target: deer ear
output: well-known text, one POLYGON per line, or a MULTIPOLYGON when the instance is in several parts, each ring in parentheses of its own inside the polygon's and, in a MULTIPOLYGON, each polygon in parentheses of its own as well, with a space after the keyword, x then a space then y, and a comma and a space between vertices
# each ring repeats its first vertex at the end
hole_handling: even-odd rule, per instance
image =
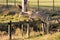
POLYGON ((22 6, 21 5, 17 5, 17 8, 22 9, 22 6))

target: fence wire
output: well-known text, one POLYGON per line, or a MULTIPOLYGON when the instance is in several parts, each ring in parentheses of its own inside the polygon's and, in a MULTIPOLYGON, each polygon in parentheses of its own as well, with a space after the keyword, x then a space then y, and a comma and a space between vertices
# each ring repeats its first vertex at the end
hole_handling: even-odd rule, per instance
MULTIPOLYGON (((39 9, 38 6, 41 7, 53 7, 54 10, 54 7, 59 8, 60 6, 59 7, 60 3, 60 0, 28 0, 28 3, 29 7, 33 7, 34 8, 35 7, 39 9)), ((0 4, 7 5, 8 4, 9 5, 19 5, 20 4, 21 6, 22 2, 21 4, 22 0, 0 0, 0 4), (7 2, 8 2, 9 3, 7 3, 7 2)))

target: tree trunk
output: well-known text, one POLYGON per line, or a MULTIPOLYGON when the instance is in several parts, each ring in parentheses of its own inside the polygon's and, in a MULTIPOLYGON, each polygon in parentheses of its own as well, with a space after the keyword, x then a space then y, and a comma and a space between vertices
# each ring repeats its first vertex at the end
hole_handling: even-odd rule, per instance
POLYGON ((22 12, 26 12, 27 10, 27 0, 22 0, 22 12))

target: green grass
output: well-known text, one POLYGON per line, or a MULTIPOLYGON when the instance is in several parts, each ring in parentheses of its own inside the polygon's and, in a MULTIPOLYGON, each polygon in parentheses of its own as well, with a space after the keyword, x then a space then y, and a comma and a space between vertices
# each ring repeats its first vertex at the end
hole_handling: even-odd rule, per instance
POLYGON ((0 23, 5 22, 9 22, 10 20, 14 22, 23 21, 28 19, 28 18, 24 16, 20 17, 19 18, 19 14, 11 15, 7 15, 6 17, 3 13, 2 16, 0 13, 0 23))

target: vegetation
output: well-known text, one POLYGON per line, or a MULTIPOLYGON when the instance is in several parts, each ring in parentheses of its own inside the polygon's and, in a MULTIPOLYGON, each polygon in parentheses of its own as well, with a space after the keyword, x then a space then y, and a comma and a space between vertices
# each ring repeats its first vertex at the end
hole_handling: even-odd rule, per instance
POLYGON ((51 35, 52 34, 50 34, 42 36, 43 37, 39 36, 34 38, 29 39, 32 40, 60 40, 60 33, 58 32, 51 35))
POLYGON ((24 17, 19 18, 19 14, 14 14, 16 15, 6 15, 8 16, 4 15, 0 16, 0 20, 1 18, 0 22, 9 22, 11 20, 14 22, 26 20, 28 18, 24 17))
MULTIPOLYGON (((3 11, 2 12, 0 12, 0 23, 6 23, 9 22, 11 20, 12 22, 19 22, 19 21, 24 21, 24 20, 30 19, 28 18, 28 15, 24 15, 24 16, 19 17, 19 13, 17 12, 16 11, 14 7, 14 10, 13 10, 13 8, 11 10, 9 10, 9 12, 7 12, 8 10, 6 12, 4 11, 5 9, 4 9, 2 7, 3 11), (15 12, 15 14, 8 13, 11 11, 13 12, 14 11, 15 12)), ((30 37, 30 40, 60 40, 60 32, 57 33, 54 33, 54 34, 47 34, 47 35, 43 35, 43 36, 39 35, 37 37, 35 37, 35 34, 34 37, 30 37)), ((40 2, 39 4, 41 8, 42 5, 43 7, 52 7, 52 0, 49 0, 47 1, 47 0, 45 1, 45 0, 38 1, 40 2), (44 1, 46 2, 45 4, 44 1), (43 4, 42 1, 43 1, 43 4), (51 3, 50 2, 51 2, 51 3), (48 4, 47 4, 48 3, 48 4)), ((29 7, 36 7, 37 9, 38 3, 37 3, 37 0, 31 0, 28 2, 28 5, 29 7)), ((18 35, 19 36, 19 33, 21 35, 19 30, 21 29, 18 28, 15 30, 15 35, 18 35)), ((60 3, 57 3, 59 0, 55 0, 55 7, 60 7, 60 3)), ((6 0, 4 0, 4 3, 3 0, 2 0, 2 2, 0 1, 0 3, 3 3, 4 4, 6 3, 6 0)), ((14 0, 9 0, 9 3, 14 3, 14 0)), ((21 0, 16 0, 17 1, 17 3, 21 4, 21 0)), ((51 11, 49 11, 49 8, 48 8, 48 10, 46 10, 48 14, 49 12, 51 12, 51 11)), ((39 20, 39 18, 36 18, 34 20, 36 20, 36 21, 39 20)), ((41 25, 39 25, 39 23, 38 24, 36 24, 40 28, 41 25)), ((4 25, 7 26, 8 24, 2 24, 4 25)), ((45 10, 44 9, 42 9, 45 12, 45 10)), ((53 17, 54 15, 52 15, 53 17)), ((54 18, 52 17, 52 19, 54 18)), ((15 25, 13 25, 15 27, 15 25)), ((32 30, 31 28, 30 30, 32 30)), ((35 25, 35 24, 32 24, 35 25)), ((2 25, 0 24, 0 25, 2 25)), ((1 11, 1 10, 0 11, 1 11)), ((19 11, 20 12, 20 11, 19 11)), ((51 13, 52 14, 52 13, 51 13)), ((44 15, 43 15, 44 16, 44 15)), ((56 18, 56 17, 55 17, 56 18)), ((35 23, 35 22, 34 22, 35 23)), ((37 28, 36 28, 37 29, 37 28)), ((33 33, 32 33, 33 34, 33 33)), ((19 40, 19 39, 18 39, 19 40)))

